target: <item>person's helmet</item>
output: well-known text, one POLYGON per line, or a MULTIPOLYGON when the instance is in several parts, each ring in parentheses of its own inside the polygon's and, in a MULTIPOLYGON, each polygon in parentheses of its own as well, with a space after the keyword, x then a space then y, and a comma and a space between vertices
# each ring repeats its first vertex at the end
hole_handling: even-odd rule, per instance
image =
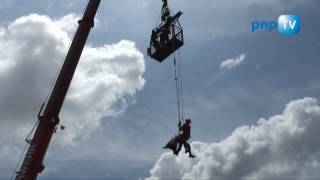
POLYGON ((187 117, 186 122, 190 124, 191 122, 191 118, 188 118, 187 117))

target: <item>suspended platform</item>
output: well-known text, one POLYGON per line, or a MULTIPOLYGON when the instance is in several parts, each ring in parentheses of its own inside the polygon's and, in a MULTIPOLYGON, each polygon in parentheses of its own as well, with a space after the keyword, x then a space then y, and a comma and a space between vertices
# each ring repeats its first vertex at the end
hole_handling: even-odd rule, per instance
POLYGON ((152 30, 150 45, 147 51, 148 55, 152 58, 159 62, 163 61, 169 56, 182 46, 184 45, 183 32, 183 30, 178 20, 182 13, 180 10, 177 14, 171 17, 166 21, 162 23, 157 27, 152 30))

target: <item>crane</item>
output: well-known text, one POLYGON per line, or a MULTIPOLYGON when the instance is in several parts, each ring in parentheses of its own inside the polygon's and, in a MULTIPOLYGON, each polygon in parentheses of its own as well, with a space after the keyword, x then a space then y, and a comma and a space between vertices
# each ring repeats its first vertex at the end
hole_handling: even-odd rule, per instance
POLYGON ((79 25, 60 71, 57 79, 55 83, 48 99, 45 104, 41 108, 38 117, 39 121, 32 139, 30 141, 26 141, 30 144, 26 153, 22 164, 20 168, 15 177, 16 180, 33 180, 37 178, 38 174, 42 172, 45 167, 43 163, 44 158, 52 137, 56 130, 60 122, 59 115, 61 109, 68 90, 74 74, 81 55, 90 31, 94 26, 94 18, 98 9, 101 0, 89 0, 88 4, 81 20, 78 21, 79 25))

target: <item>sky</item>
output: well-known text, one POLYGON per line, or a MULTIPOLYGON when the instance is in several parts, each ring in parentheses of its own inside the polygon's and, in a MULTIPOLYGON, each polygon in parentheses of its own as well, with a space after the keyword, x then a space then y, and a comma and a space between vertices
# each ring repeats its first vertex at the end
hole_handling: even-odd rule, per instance
MULTIPOLYGON (((177 104, 175 88, 173 57, 171 56, 161 63, 153 60, 146 53, 151 32, 160 14, 161 0, 102 0, 96 18, 95 26, 91 31, 60 115, 61 122, 67 129, 57 131, 52 140, 44 161, 46 167, 38 179, 227 179, 320 179, 320 144, 317 137, 320 126, 320 83, 319 79, 320 33, 320 0, 293 1, 283 0, 270 0, 266 1, 250 0, 227 1, 223 0, 168 0, 172 12, 183 11, 180 22, 184 30, 185 45, 180 49, 182 68, 184 116, 192 118, 191 145, 196 158, 191 160, 184 152, 176 156, 161 147, 177 132, 177 104), (281 35, 275 29, 271 32, 265 30, 251 31, 251 21, 276 21, 281 14, 295 14, 301 18, 300 33, 290 36, 281 35)), ((24 139, 37 121, 37 115, 42 103, 46 100, 70 44, 80 18, 88 1, 84 0, 31 0, 27 1, 1 0, 0 5, 0 179, 9 179, 13 173, 25 146, 24 139)))

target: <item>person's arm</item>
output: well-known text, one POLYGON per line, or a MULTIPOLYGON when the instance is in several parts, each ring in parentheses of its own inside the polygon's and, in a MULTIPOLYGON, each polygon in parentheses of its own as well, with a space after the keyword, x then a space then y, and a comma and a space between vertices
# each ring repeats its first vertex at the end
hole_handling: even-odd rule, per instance
POLYGON ((181 121, 179 121, 178 126, 179 130, 181 130, 181 121))
POLYGON ((179 130, 181 131, 185 131, 186 127, 187 129, 187 124, 185 123, 181 125, 180 124, 179 130))

